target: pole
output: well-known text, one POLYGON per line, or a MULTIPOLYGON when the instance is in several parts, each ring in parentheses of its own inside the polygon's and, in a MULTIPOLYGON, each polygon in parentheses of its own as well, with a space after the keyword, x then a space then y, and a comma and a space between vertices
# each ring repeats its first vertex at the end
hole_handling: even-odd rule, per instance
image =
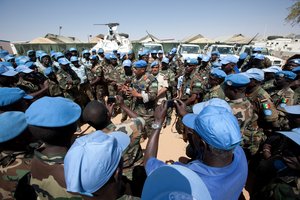
POLYGON ((59 26, 59 35, 60 37, 61 33, 62 26, 59 26))

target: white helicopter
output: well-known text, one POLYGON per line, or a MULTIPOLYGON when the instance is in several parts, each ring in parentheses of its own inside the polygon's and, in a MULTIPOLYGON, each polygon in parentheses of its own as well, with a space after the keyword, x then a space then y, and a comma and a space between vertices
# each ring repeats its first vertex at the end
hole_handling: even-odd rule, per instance
POLYGON ((130 50, 132 49, 132 45, 129 39, 129 35, 124 33, 119 33, 117 32, 117 28, 119 25, 119 23, 109 23, 105 24, 93 24, 96 25, 105 25, 109 27, 108 34, 104 36, 104 39, 98 42, 92 49, 93 50, 94 48, 97 52, 99 48, 101 48, 105 51, 103 52, 111 52, 114 50, 118 50, 119 52, 126 53, 130 50))

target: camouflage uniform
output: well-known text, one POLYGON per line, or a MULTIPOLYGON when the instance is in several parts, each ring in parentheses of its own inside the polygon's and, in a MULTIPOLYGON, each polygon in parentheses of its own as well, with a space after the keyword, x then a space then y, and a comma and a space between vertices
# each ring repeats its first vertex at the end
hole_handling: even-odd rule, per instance
POLYGON ((105 85, 104 80, 104 76, 103 65, 97 64, 97 65, 91 68, 90 71, 92 75, 92 78, 91 76, 90 81, 93 81, 95 78, 100 77, 101 80, 97 83, 94 86, 94 88, 97 100, 104 102, 104 98, 106 95, 105 85))
POLYGON ((259 127, 264 129, 268 128, 272 128, 274 127, 270 127, 270 123, 275 123, 278 119, 278 112, 276 109, 275 105, 274 105, 270 96, 266 91, 259 86, 250 94, 247 94, 247 96, 254 108, 255 113, 257 114, 259 118, 258 119, 259 127))
POLYGON ((274 104, 278 111, 279 117, 278 115, 278 119, 281 129, 284 130, 290 130, 288 119, 286 117, 284 111, 284 107, 287 105, 294 105, 294 91, 290 88, 278 90, 276 87, 272 87, 274 88, 270 88, 268 91, 274 103, 274 104))
POLYGON ((143 98, 139 98, 133 97, 133 101, 132 110, 134 111, 140 116, 144 118, 146 122, 145 129, 145 133, 148 137, 150 135, 152 131, 151 126, 154 119, 154 115, 155 101, 157 96, 158 90, 158 85, 157 81, 153 75, 151 74, 145 73, 140 79, 134 78, 133 77, 132 84, 132 88, 136 90, 137 92, 142 94, 144 93, 148 95, 148 101, 146 102, 145 103, 143 98))
POLYGON ((34 157, 32 161, 31 174, 30 184, 34 189, 39 199, 41 200, 70 199, 82 199, 82 197, 74 195, 75 194, 68 193, 66 189, 66 185, 64 176, 64 172, 63 163, 66 152, 59 152, 51 155, 46 155, 41 152, 46 147, 42 147, 34 152, 34 157))
POLYGON ((10 200, 14 199, 14 193, 16 189, 18 182, 23 176, 29 172, 30 172, 32 155, 25 152, 20 152, 2 151, 4 152, 0 152, 0 187, 0 199, 5 200, 10 200))
POLYGON ((170 69, 166 69, 168 70, 160 70, 159 73, 164 76, 167 81, 168 81, 169 87, 167 91, 167 99, 171 99, 175 97, 177 93, 176 86, 177 84, 175 80, 175 73, 170 69))
POLYGON ((123 175, 125 175, 128 179, 132 180, 132 171, 135 166, 142 165, 143 161, 143 154, 142 149, 140 145, 140 140, 142 136, 142 132, 144 128, 145 124, 145 120, 141 117, 136 117, 138 118, 131 118, 120 124, 115 125, 109 128, 112 131, 120 131, 126 133, 130 138, 130 143, 123 153, 123 175))
POLYGON ((38 88, 40 87, 34 84, 29 81, 23 79, 19 79, 18 84, 17 82, 17 87, 18 87, 23 90, 27 93, 29 94, 32 93, 39 91, 40 88, 38 88))
POLYGON ((207 101, 213 98, 216 98, 225 99, 225 95, 223 90, 220 85, 218 85, 214 87, 206 90, 202 101, 207 101))
MULTIPOLYGON (((125 72, 124 74, 123 72, 121 75, 120 73, 119 82, 116 84, 120 86, 125 85, 129 88, 131 84, 132 80, 134 76, 133 75, 131 76, 126 76, 125 72)), ((132 103, 133 97, 127 93, 122 93, 121 96, 123 97, 125 105, 128 107, 131 107, 132 105, 132 103)), ((125 121, 127 118, 127 113, 125 111, 121 110, 122 114, 121 122, 125 121)))
POLYGON ((80 100, 78 86, 80 82, 80 80, 76 74, 71 68, 68 72, 62 69, 61 69, 56 73, 57 80, 62 91, 63 91, 64 97, 68 98, 76 102, 80 102, 80 100))
POLYGON ((208 85, 208 80, 210 72, 210 67, 208 66, 204 67, 206 68, 202 68, 200 67, 198 71, 197 69, 197 74, 201 82, 204 87, 208 85))
POLYGON ((300 87, 299 87, 293 91, 295 92, 294 95, 294 103, 295 105, 299 105, 300 103, 300 87))
POLYGON ((124 69, 120 66, 114 66, 110 64, 111 65, 108 65, 105 71, 104 76, 106 81, 108 85, 108 92, 109 96, 115 96, 117 93, 117 85, 116 85, 118 81, 119 75, 121 74, 120 72, 124 69))
POLYGON ((263 83, 262 88, 267 91, 271 88, 274 87, 274 79, 270 79, 272 80, 269 80, 263 83))
POLYGON ((259 129, 257 122, 258 117, 256 113, 254 113, 252 104, 250 102, 247 98, 239 98, 241 99, 232 100, 228 100, 226 99, 229 105, 231 106, 233 113, 237 119, 240 127, 243 139, 241 145, 244 149, 246 153, 247 156, 256 154, 259 149, 260 145, 266 138, 263 133, 262 129, 259 129))
POLYGON ((52 80, 48 80, 49 84, 49 88, 48 91, 50 96, 53 97, 59 96, 63 96, 63 93, 60 88, 58 83, 52 80))

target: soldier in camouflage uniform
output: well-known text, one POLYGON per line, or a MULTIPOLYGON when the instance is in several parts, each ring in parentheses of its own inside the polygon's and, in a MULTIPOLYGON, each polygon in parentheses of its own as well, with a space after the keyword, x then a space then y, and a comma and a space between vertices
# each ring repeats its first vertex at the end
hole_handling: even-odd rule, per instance
POLYGON ((81 58, 79 63, 87 67, 88 68, 92 67, 91 66, 90 56, 90 52, 87 50, 83 50, 82 53, 82 58, 81 58))
POLYGON ((269 135, 271 131, 279 128, 278 119, 278 112, 269 94, 260 86, 262 81, 264 80, 264 73, 261 69, 253 68, 248 70, 244 74, 249 77, 251 81, 249 85, 247 86, 246 95, 249 99, 253 106, 255 112, 258 116, 259 127, 264 129, 264 133, 269 135))
POLYGON ((17 84, 17 88, 18 87, 23 90, 27 93, 32 93, 36 92, 40 90, 40 88, 39 86, 35 84, 30 81, 26 80, 26 78, 27 74, 31 73, 34 71, 23 65, 22 66, 18 66, 16 69, 17 72, 19 72, 19 80, 17 84))
POLYGON ((117 93, 117 82, 119 81, 119 77, 123 72, 123 67, 118 65, 117 58, 115 55, 111 54, 110 57, 110 64, 106 67, 104 75, 105 80, 108 85, 108 92, 109 96, 115 96, 117 93))
POLYGON ((267 91, 268 90, 273 87, 274 87, 275 73, 283 70, 280 67, 276 66, 271 66, 271 67, 264 69, 263 68, 265 78, 263 83, 262 88, 267 91))
POLYGON ((288 123, 288 119, 285 117, 284 108, 285 106, 290 105, 294 105, 294 92, 290 87, 290 85, 295 78, 296 78, 296 74, 290 71, 287 71, 283 70, 285 71, 280 71, 275 74, 275 77, 274 86, 268 90, 267 91, 270 95, 277 109, 279 114, 279 118, 278 119, 281 129, 282 130, 290 130, 288 123))
POLYGON ((144 60, 140 60, 134 63, 134 72, 135 76, 132 81, 132 88, 130 92, 133 98, 133 104, 132 108, 139 116, 143 117, 146 122, 144 136, 145 139, 152 131, 151 130, 151 126, 154 119, 154 117, 155 101, 157 96, 158 90, 158 85, 157 81, 153 75, 148 73, 146 73, 147 64, 144 60))
POLYGON ((62 90, 61 90, 55 74, 52 68, 50 67, 49 67, 44 71, 45 77, 46 75, 48 77, 49 87, 48 91, 48 95, 52 97, 61 96, 63 96, 63 94, 62 90))
POLYGON ((27 174, 30 170, 31 166, 31 162, 33 155, 33 149, 28 145, 31 141, 31 136, 27 129, 27 125, 25 115, 23 112, 11 111, 0 114, 0 186, 0 199, 5 200, 11 200, 17 197, 20 199, 26 197, 26 199, 30 199, 35 197, 34 192, 32 196, 30 194, 30 190, 26 184, 21 188, 17 188, 18 181, 27 178, 27 174), (19 189, 23 191, 17 190, 19 189))
MULTIPOLYGON (((201 79, 197 73, 195 73, 198 63, 199 62, 195 59, 189 59, 187 62, 187 66, 185 69, 185 74, 183 77, 182 83, 179 94, 179 98, 187 105, 187 110, 188 112, 192 112, 192 106, 196 103, 199 98, 199 94, 203 93, 204 86, 202 85, 201 80, 201 79)), ((180 118, 178 118, 176 124, 176 129, 178 133, 183 135, 183 139, 187 142, 187 138, 185 132, 185 128, 180 118)))
POLYGON ((242 74, 233 74, 227 76, 224 82, 224 90, 228 104, 231 106, 233 113, 237 119, 240 127, 243 139, 241 146, 243 147, 248 160, 254 155, 258 152, 260 145, 265 139, 264 133, 258 126, 257 121, 258 117, 256 113, 253 111, 253 107, 249 100, 246 98, 245 93, 247 85, 250 83, 250 79, 242 74))
POLYGON ((79 93, 78 86, 80 82, 80 80, 75 72, 71 69, 69 65, 71 63, 65 58, 61 58, 57 61, 60 63, 61 70, 60 68, 56 75, 59 85, 64 95, 64 97, 68 98, 76 102, 80 102, 80 98, 79 93))
MULTIPOLYGON (((123 73, 119 74, 119 80, 117 84, 118 86, 118 90, 121 96, 123 97, 125 105, 128 107, 131 107, 132 105, 132 97, 133 96, 129 95, 128 91, 131 86, 132 78, 133 80, 132 62, 129 60, 125 60, 122 65, 124 70, 123 73)), ((125 111, 121 110, 122 111, 122 115, 121 122, 124 122, 127 118, 127 114, 125 111)))
POLYGON ((203 95, 202 101, 208 101, 209 99, 216 98, 225 99, 225 95, 223 90, 220 85, 221 85, 226 77, 227 76, 225 72, 219 69, 215 68, 211 70, 208 80, 208 85, 207 83, 204 93, 204 97, 203 95))
POLYGON ((295 80, 291 85, 291 87, 294 91, 295 92, 294 97, 294 104, 296 105, 300 104, 300 66, 295 68, 291 71, 297 74, 297 76, 295 80))
POLYGON ((169 68, 174 72, 175 76, 175 81, 177 82, 179 76, 183 75, 184 73, 184 65, 180 59, 176 56, 176 50, 177 52, 176 48, 173 48, 171 52, 170 52, 168 56, 169 62, 169 68))
POLYGON ((34 137, 42 141, 43 145, 36 150, 32 159, 30 184, 34 189, 39 199, 81 199, 81 197, 67 192, 64 174, 64 158, 71 143, 71 139, 77 127, 77 121, 81 115, 81 107, 67 98, 57 97, 43 97, 32 103, 25 113, 30 132, 32 133, 34 137))

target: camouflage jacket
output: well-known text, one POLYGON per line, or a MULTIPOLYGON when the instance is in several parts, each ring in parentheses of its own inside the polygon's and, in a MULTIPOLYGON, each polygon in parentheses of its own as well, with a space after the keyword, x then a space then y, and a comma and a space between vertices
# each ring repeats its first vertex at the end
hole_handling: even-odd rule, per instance
POLYGON ((154 113, 155 103, 158 91, 158 83, 154 76, 151 74, 147 73, 142 76, 142 77, 138 79, 135 76, 132 81, 132 88, 134 89, 139 93, 143 95, 143 98, 133 98, 133 109, 139 116, 144 117, 152 117, 154 113))
POLYGON ((275 88, 277 87, 273 87, 268 90, 268 91, 275 105, 278 110, 282 110, 286 105, 294 105, 294 92, 291 88, 283 89, 279 90, 275 88))
POLYGON ((62 96, 63 94, 58 84, 58 83, 55 82, 51 80, 47 80, 49 81, 49 87, 48 92, 49 90, 49 95, 53 97, 58 96, 62 96))
POLYGON ((259 120, 261 123, 266 122, 273 122, 277 121, 278 117, 278 112, 269 94, 263 89, 259 86, 251 94, 247 94, 248 99, 249 99, 252 104, 254 108, 255 114, 256 112, 259 117, 259 120))
POLYGON ((69 71, 65 71, 62 69, 60 69, 57 73, 56 75, 58 83, 65 97, 70 99, 73 100, 77 99, 79 95, 78 94, 78 85, 80 84, 80 80, 76 74, 72 69, 69 69, 69 71))
POLYGON ((294 90, 295 93, 294 94, 294 103, 295 105, 299 105, 300 103, 300 87, 294 90))
POLYGON ((17 82, 17 87, 18 87, 23 90, 27 93, 29 94, 32 93, 37 92, 39 90, 39 86, 36 85, 30 82, 23 79, 19 79, 18 84, 17 82))
POLYGON ((269 80, 263 83, 262 88, 267 91, 271 88, 274 87, 274 79, 270 79, 272 80, 269 80))
POLYGON ((205 93, 203 97, 203 101, 207 101, 213 98, 216 98, 225 99, 225 95, 223 90, 220 85, 218 85, 205 91, 205 93))
POLYGON ((62 151, 51 154, 53 155, 48 155, 41 153, 47 148, 43 146, 35 151, 33 160, 32 160, 30 184, 34 189, 39 199, 41 200, 70 199, 78 200, 83 198, 72 194, 67 192, 65 180, 64 176, 64 172, 63 161, 67 151, 60 150, 62 151))
POLYGON ((201 77, 197 74, 194 73, 188 76, 186 75, 183 77, 181 89, 182 97, 181 95, 181 100, 187 100, 192 94, 196 94, 198 95, 204 91, 204 86, 201 81, 201 77))
POLYGON ((30 171, 31 166, 31 162, 33 155, 31 154, 27 154, 24 150, 24 152, 1 151, 0 154, 0 199, 5 200, 10 200, 14 199, 14 193, 19 180, 26 174, 30 171))
POLYGON ((165 77, 165 78, 168 82, 169 87, 168 88, 167 95, 168 99, 171 99, 176 96, 177 92, 177 86, 176 88, 177 84, 175 78, 175 73, 170 69, 166 70, 160 70, 160 72, 159 73, 165 77))
POLYGON ((112 131, 120 131, 126 133, 130 138, 130 143, 123 153, 123 174, 128 178, 131 180, 132 171, 134 166, 141 165, 143 161, 143 154, 142 149, 140 145, 140 141, 145 124, 145 120, 141 117, 137 117, 137 118, 128 119, 122 123, 118 124, 113 127, 112 131))

